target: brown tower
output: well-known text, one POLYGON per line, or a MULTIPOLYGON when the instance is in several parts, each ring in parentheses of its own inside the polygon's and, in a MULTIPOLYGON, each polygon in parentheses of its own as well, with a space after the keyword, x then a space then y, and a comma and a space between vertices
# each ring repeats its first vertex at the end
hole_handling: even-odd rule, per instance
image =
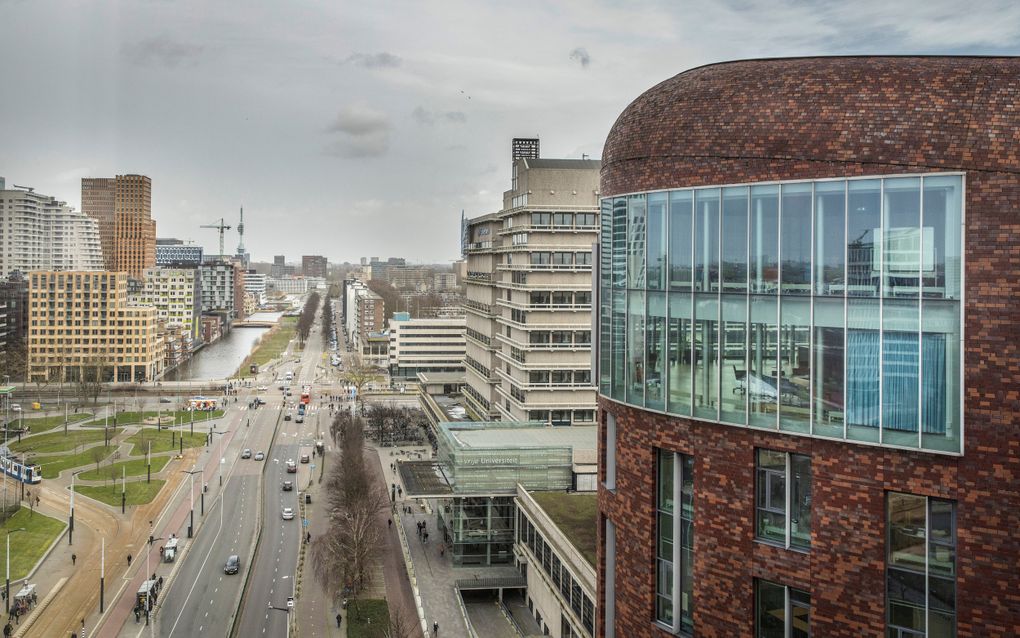
POLYGON ((82 206, 85 213, 96 220, 99 226, 105 266, 108 270, 128 273, 132 277, 140 279, 144 270, 155 265, 155 222, 151 216, 151 178, 141 175, 119 175, 114 178, 82 178, 82 206))

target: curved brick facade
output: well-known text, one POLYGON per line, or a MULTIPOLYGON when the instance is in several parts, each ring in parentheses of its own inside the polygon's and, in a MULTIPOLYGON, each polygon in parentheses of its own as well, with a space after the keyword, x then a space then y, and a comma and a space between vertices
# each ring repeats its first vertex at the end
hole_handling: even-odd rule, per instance
MULTIPOLYGON (((655 560, 655 447, 695 456, 694 624, 696 636, 753 636, 754 578, 763 578, 810 592, 812 635, 851 638, 886 635, 885 492, 896 491, 954 500, 957 507, 957 636, 1020 636, 1020 327, 1016 306, 1020 291, 1020 58, 893 57, 762 60, 712 65, 682 73, 648 90, 622 113, 608 136, 603 157, 601 190, 604 196, 660 189, 795 179, 954 171, 965 171, 964 454, 958 457, 791 436, 657 414, 600 397, 600 450, 605 478, 605 412, 617 417, 616 491, 600 488, 600 510, 616 525, 615 636, 668 635, 654 624, 655 560), (810 455, 813 475, 812 546, 808 553, 786 550, 755 541, 755 447, 810 455)), ((600 550, 599 599, 605 600, 605 543, 600 550)), ((605 636, 605 606, 600 611, 599 636, 605 636)))

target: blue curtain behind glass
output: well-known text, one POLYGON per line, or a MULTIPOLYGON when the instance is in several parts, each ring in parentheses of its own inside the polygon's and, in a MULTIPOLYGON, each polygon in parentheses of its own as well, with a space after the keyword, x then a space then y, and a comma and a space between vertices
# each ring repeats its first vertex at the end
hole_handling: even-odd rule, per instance
POLYGON ((919 421, 918 385, 919 381, 919 361, 918 334, 914 332, 902 332, 886 331, 883 338, 882 403, 882 423, 884 429, 912 432, 917 432, 919 421))
POLYGON ((921 389, 922 406, 922 432, 930 434, 946 434, 946 405, 947 401, 946 390, 946 335, 935 333, 931 334, 925 333, 922 337, 922 351, 923 381, 921 389))
POLYGON ((847 392, 846 403, 847 423, 851 425, 878 427, 880 406, 879 399, 879 332, 866 330, 847 330, 847 363, 846 378, 847 392))

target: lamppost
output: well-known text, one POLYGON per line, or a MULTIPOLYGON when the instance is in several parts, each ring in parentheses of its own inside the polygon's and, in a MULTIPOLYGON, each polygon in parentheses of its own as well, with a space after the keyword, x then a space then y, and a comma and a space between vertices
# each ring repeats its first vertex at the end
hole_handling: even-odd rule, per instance
POLYGON ((12 529, 7 532, 6 546, 6 578, 5 591, 6 613, 10 614, 10 544, 10 535, 17 532, 26 531, 25 528, 12 529))
POLYGON ((124 514, 126 510, 126 465, 122 465, 122 514, 124 514))
MULTIPOLYGON (((151 549, 155 541, 164 540, 164 537, 154 537, 150 533, 149 540, 149 546, 146 552, 146 580, 150 580, 151 549)), ((151 595, 152 587, 156 584, 151 582, 149 586, 146 590, 146 625, 150 624, 151 595)))
POLYGON ((101 536, 101 560, 100 583, 100 613, 104 613, 105 591, 105 536, 101 536))
POLYGON ((69 545, 73 544, 74 520, 74 485, 75 477, 80 473, 86 471, 86 469, 82 469, 72 473, 71 476, 70 499, 69 506, 69 524, 68 535, 69 545))
POLYGON ((147 464, 147 483, 151 483, 151 440, 147 442, 146 462, 147 464))
MULTIPOLYGON (((218 448, 218 454, 220 458, 219 469, 219 484, 222 488, 223 482, 222 470, 223 462, 222 447, 222 443, 223 439, 221 437, 220 441, 220 445, 218 448)), ((221 430, 209 429, 209 439, 214 435, 223 435, 229 432, 229 430, 221 430)))
POLYGON ((194 500, 193 479, 194 475, 201 472, 195 470, 193 465, 191 470, 180 470, 184 473, 189 474, 190 486, 189 494, 190 496, 190 514, 188 530, 188 539, 192 538, 194 523, 194 500))

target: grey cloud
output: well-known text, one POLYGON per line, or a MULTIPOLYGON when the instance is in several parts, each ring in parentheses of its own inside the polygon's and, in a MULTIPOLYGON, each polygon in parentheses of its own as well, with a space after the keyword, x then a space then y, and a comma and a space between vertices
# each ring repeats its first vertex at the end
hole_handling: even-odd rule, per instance
POLYGON ((591 62, 591 58, 585 47, 578 47, 570 51, 569 58, 578 62, 581 66, 583 68, 587 69, 591 62))
POLYGON ((204 49, 201 45, 188 44, 174 40, 165 35, 160 35, 129 44, 124 47, 124 54, 134 62, 143 65, 153 65, 169 67, 190 66, 197 64, 199 58, 204 49))
POLYGON ((457 124, 463 124, 467 122, 467 115, 459 111, 431 111, 419 105, 411 113, 412 117, 418 124, 426 126, 432 126, 438 121, 444 121, 457 124))
POLYGON ((342 64, 353 64, 367 69, 386 68, 395 68, 401 66, 402 60, 399 56, 386 52, 379 52, 370 54, 360 53, 354 53, 343 60, 342 64))
POLYGON ((339 157, 359 158, 380 156, 388 152, 390 123, 385 113, 363 106, 346 106, 341 109, 333 123, 325 130, 329 135, 338 134, 339 136, 327 145, 324 152, 328 155, 339 157))

